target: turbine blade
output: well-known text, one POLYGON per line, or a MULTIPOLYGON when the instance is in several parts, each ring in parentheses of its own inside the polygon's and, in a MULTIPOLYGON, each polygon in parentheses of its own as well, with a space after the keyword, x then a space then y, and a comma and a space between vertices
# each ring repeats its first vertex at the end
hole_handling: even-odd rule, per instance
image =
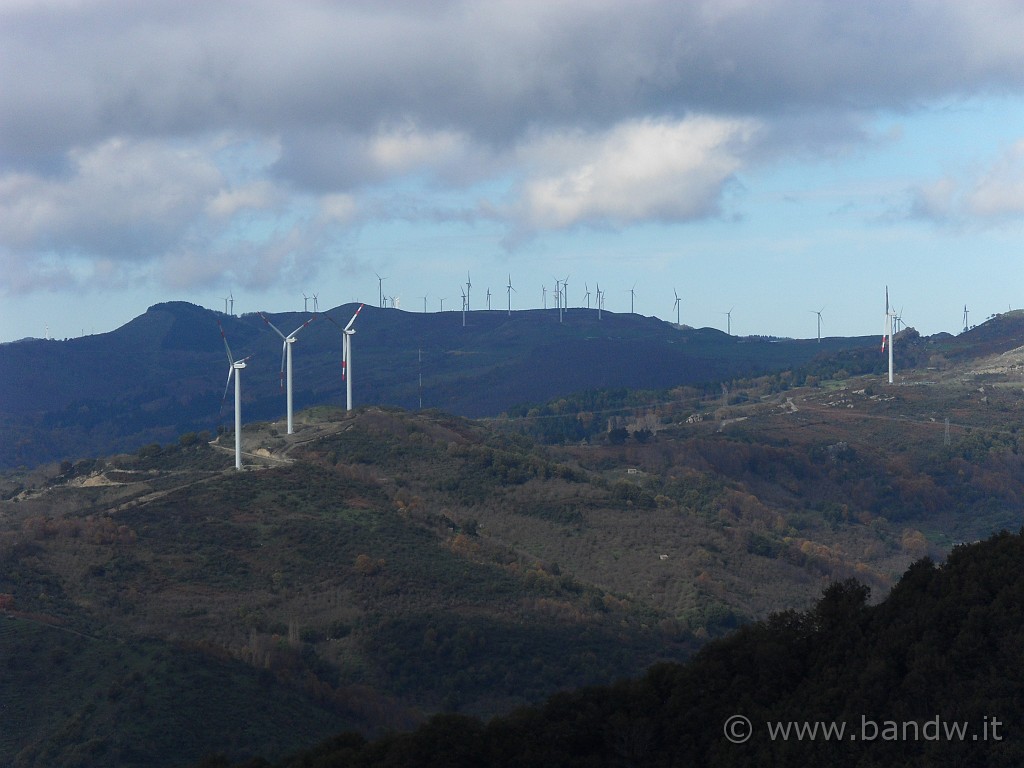
POLYGON ((347 332, 351 329, 356 319, 364 306, 364 304, 360 304, 356 311, 349 322, 343 330, 347 332))
POLYGON ((259 314, 266 324, 270 326, 283 340, 287 337, 274 325, 269 320, 261 311, 259 314))
POLYGON ((280 388, 284 390, 284 385, 285 367, 288 343, 287 340, 283 342, 282 349, 282 355, 280 375, 280 388))
POLYGON ((317 315, 314 314, 290 334, 290 337, 295 337, 298 332, 299 332, 309 325, 312 321, 316 319, 317 315))
POLYGON ((230 387, 231 379, 234 372, 234 366, 233 364, 229 367, 229 371, 224 392, 222 396, 222 409, 223 407, 223 403, 225 402, 228 391, 230 387))
POLYGON ((226 350, 229 363, 233 365, 234 362, 232 354, 226 338, 226 335, 222 326, 222 325, 218 319, 218 324, 226 350))

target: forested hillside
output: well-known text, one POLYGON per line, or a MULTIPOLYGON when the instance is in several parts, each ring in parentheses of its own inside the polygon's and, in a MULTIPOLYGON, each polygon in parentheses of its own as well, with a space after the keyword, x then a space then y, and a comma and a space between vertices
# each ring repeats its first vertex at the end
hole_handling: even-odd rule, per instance
MULTIPOLYGON (((697 765, 721 768, 756 765, 801 768, 808 766, 1016 766, 1024 761, 1021 649, 1024 644, 1024 577, 1019 565, 1024 555, 1022 536, 1003 533, 979 544, 956 548, 941 567, 926 558, 912 565, 886 599, 874 607, 867 602, 869 590, 854 579, 831 585, 810 610, 781 612, 707 645, 689 664, 659 664, 638 680, 553 696, 544 704, 486 722, 452 715, 440 715, 412 733, 369 742, 355 734, 339 736, 317 748, 273 764, 277 768, 477 766, 523 768, 558 766, 697 765)), ((211 757, 204 766, 229 765, 211 757)))

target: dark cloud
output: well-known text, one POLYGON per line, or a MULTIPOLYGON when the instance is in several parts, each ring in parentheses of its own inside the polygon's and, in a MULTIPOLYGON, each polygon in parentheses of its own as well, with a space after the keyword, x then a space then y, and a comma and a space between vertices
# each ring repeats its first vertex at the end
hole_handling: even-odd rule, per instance
POLYGON ((29 4, 4 12, 0 44, 2 70, 19 73, 0 95, 0 142, 6 155, 54 153, 113 134, 158 136, 228 128, 269 132, 301 130, 366 134, 382 125, 411 119, 424 130, 455 130, 498 145, 516 141, 529 129, 573 126, 600 129, 626 119, 650 115, 679 116, 695 112, 766 116, 806 109, 899 109, 942 95, 993 87, 1019 88, 1024 80, 1024 52, 1013 42, 1024 29, 1024 9, 1008 4, 787 1, 729 2, 522 2, 411 4, 95 2, 50 9, 29 4))
MULTIPOLYGON (((254 287, 306 276, 318 263, 317 251, 361 215, 384 218, 501 219, 515 236, 585 226, 627 227, 646 220, 688 221, 721 215, 723 192, 753 166, 800 156, 834 155, 875 140, 864 126, 877 111, 914 110, 933 101, 999 90, 1018 92, 1024 84, 1024 8, 1011 2, 779 0, 626 0, 383 2, 136 0, 11 0, 0 12, 0 259, 18 263, 21 283, 99 273, 89 268, 65 270, 62 259, 94 258, 97 266, 136 277, 149 264, 156 279, 177 284, 213 283, 219 273, 201 254, 231 252, 254 287), (217 150, 220 135, 274 150, 247 168, 217 150), (428 192, 473 190, 473 201, 426 202, 381 190, 390 183, 428 192)), ((958 215, 1007 216, 1023 210, 1017 163, 975 192, 920 186, 912 213, 937 220, 958 215)))

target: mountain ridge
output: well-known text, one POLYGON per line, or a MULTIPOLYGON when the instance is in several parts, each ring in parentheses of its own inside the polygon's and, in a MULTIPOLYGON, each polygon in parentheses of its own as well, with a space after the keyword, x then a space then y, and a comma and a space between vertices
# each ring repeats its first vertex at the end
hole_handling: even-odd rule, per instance
MULTIPOLYGON (((495 416, 520 403, 540 403, 581 390, 614 387, 656 389, 754 375, 804 364, 819 354, 868 346, 869 337, 812 341, 730 337, 718 330, 681 328, 654 318, 582 309, 568 310, 559 324, 557 311, 533 310, 467 312, 465 328, 459 312, 419 313, 365 306, 356 324, 351 363, 355 404, 434 408, 469 417, 495 416)), ((244 421, 278 419, 285 408, 279 380, 280 342, 257 312, 235 317, 184 302, 159 303, 113 332, 64 341, 32 340, 0 345, 0 424, 12 438, 0 447, 0 467, 31 466, 46 461, 83 458, 168 441, 185 432, 213 430, 231 420, 217 414, 227 367, 217 322, 221 322, 236 357, 255 355, 243 376, 244 421)), ((341 337, 336 327, 320 317, 303 330, 294 346, 295 408, 342 402, 341 337)), ((308 313, 267 314, 276 326, 289 331, 311 317, 308 313)), ((345 325, 359 304, 345 304, 323 312, 345 325)))

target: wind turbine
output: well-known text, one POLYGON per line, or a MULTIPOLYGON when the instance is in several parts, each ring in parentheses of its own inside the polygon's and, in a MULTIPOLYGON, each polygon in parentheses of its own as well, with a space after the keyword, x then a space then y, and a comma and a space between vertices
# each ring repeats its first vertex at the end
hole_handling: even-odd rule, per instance
POLYGON ((304 300, 304 311, 308 313, 308 302, 310 297, 308 297, 303 291, 302 295, 304 300))
POLYGON ((486 293, 486 301, 487 309, 488 311, 492 308, 491 307, 490 303, 491 293, 488 286, 486 293))
POLYGON ((379 283, 379 307, 384 308, 383 294, 382 289, 382 284, 383 280, 387 278, 375 273, 379 283))
POLYGON ((467 277, 466 290, 464 296, 464 311, 469 311, 470 307, 470 295, 471 283, 470 274, 467 270, 467 277))
POLYGON ((727 335, 731 335, 731 314, 734 308, 734 307, 727 312, 721 313, 727 316, 727 335))
POLYGON ((634 285, 630 290, 631 298, 631 314, 634 314, 634 309, 635 287, 635 282, 634 285))
POLYGON ((680 308, 681 300, 675 288, 673 288, 675 299, 674 306, 677 316, 677 326, 681 325, 680 324, 680 308))
POLYGON ((446 297, 441 297, 439 298, 440 306, 440 311, 443 312, 443 303, 446 297))
POLYGON ((604 294, 601 290, 599 284, 596 283, 596 301, 599 321, 601 319, 604 300, 604 294))
POLYGON ((509 318, 511 315, 511 293, 515 290, 511 283, 511 278, 509 273, 508 280, 507 288, 508 300, 508 312, 509 318))
POLYGON ((346 392, 346 411, 352 411, 352 376, 351 367, 352 347, 351 338, 355 333, 353 326, 364 305, 361 303, 346 326, 342 327, 335 320, 329 316, 326 318, 342 331, 343 337, 342 379, 345 384, 346 392))
POLYGON ((315 319, 315 315, 307 320, 294 331, 286 336, 275 326, 269 320, 261 311, 260 315, 264 320, 283 340, 281 377, 286 379, 287 423, 287 434, 293 434, 293 408, 292 345, 296 340, 296 334, 306 327, 311 322, 315 319))
POLYGON ((231 383, 232 375, 235 379, 235 466, 237 470, 242 470, 241 455, 241 392, 240 375, 241 369, 246 368, 246 362, 251 359, 252 355, 235 362, 229 346, 223 327, 218 319, 218 324, 224 343, 229 363, 229 370, 226 385, 222 399, 222 407, 231 383))
POLYGON ((462 324, 464 328, 466 325, 466 315, 468 304, 468 294, 464 291, 460 285, 460 290, 462 301, 462 324))
POLYGON ((542 289, 543 307, 546 311, 547 305, 546 300, 547 292, 546 285, 542 285, 542 289))
POLYGON ((562 290, 563 306, 567 311, 568 307, 568 302, 567 289, 569 276, 568 274, 562 282, 562 290))
POLYGON ((884 352, 888 340, 888 383, 893 385, 894 381, 893 346, 893 320, 895 316, 890 307, 888 288, 886 285, 886 307, 883 334, 882 347, 884 352))
POLYGON ((428 312, 427 311, 427 300, 428 296, 426 295, 422 297, 419 297, 423 299, 424 307, 424 313, 428 312))
POLYGON ((820 336, 821 329, 823 306, 821 309, 816 311, 812 310, 810 312, 817 315, 817 340, 819 344, 821 340, 821 334, 820 336))
POLYGON ((964 306, 964 326, 963 328, 964 332, 967 332, 969 328, 968 323, 968 309, 966 303, 964 306))
POLYGON ((318 296, 317 292, 312 294, 312 298, 314 305, 314 311, 313 309, 314 314, 318 314, 318 296))
POLYGON ((590 310, 590 299, 591 293, 587 283, 585 283, 585 299, 587 303, 587 309, 590 310))

